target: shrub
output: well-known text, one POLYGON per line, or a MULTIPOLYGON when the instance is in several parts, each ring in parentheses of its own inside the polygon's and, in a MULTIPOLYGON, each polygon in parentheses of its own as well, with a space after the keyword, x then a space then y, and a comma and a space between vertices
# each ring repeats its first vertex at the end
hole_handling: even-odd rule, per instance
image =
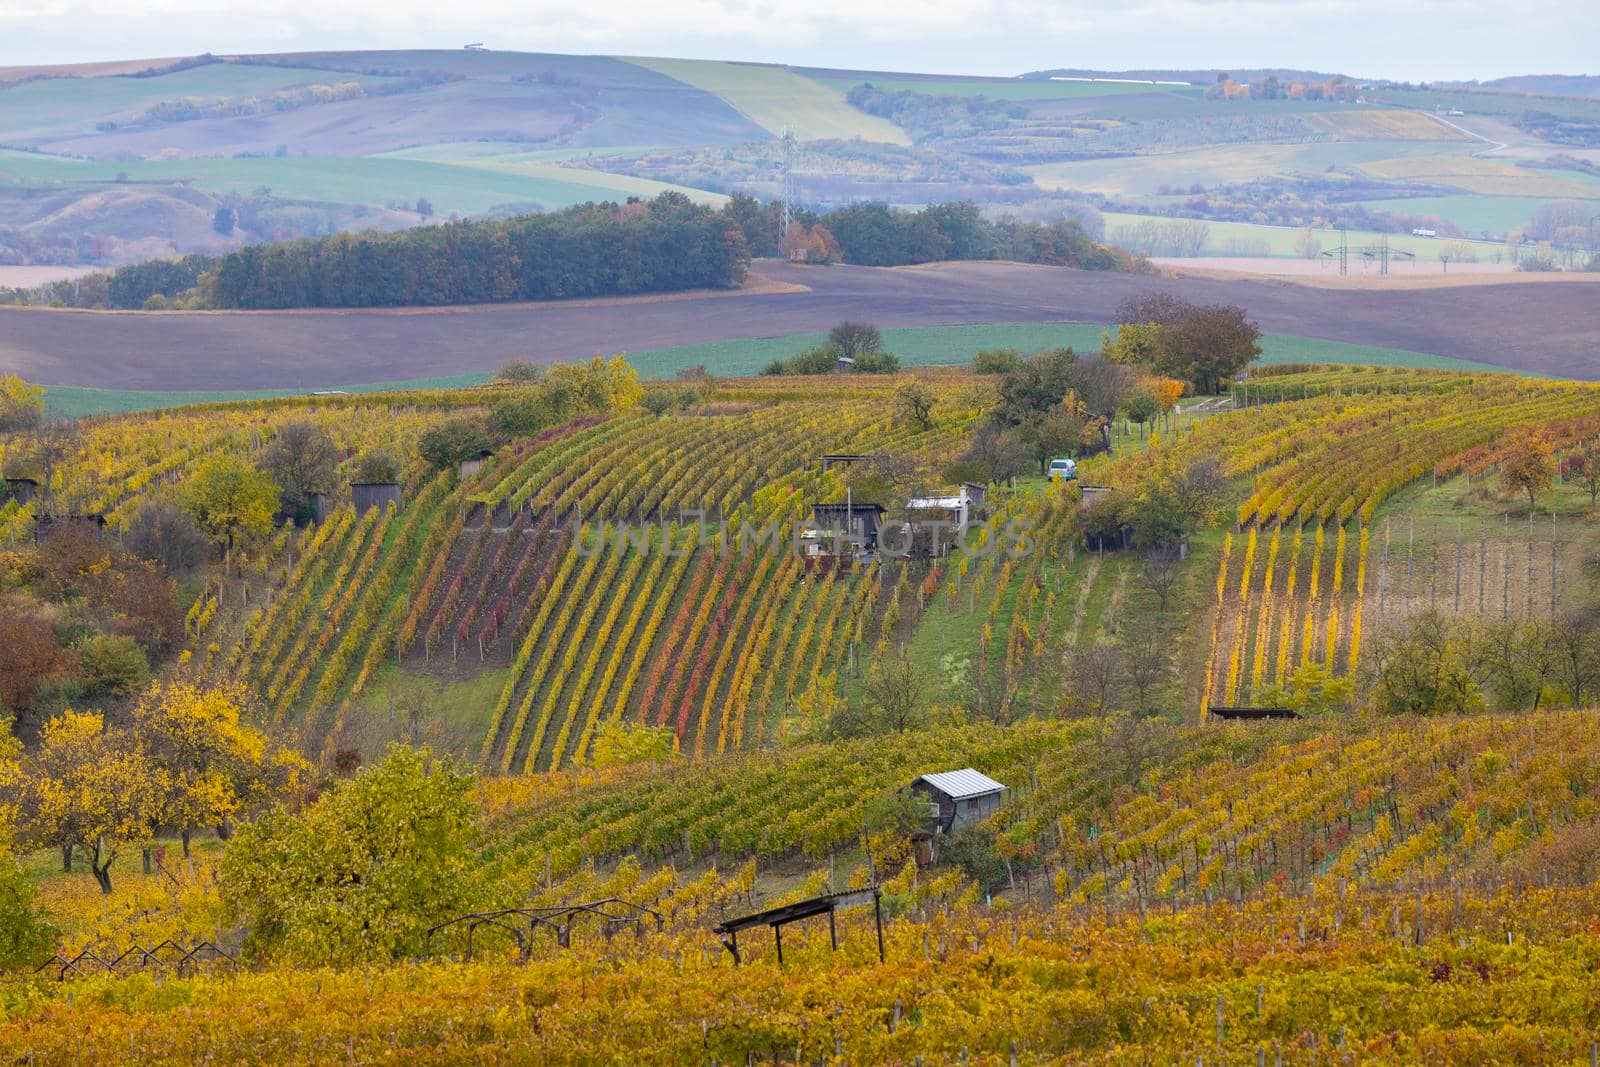
POLYGON ((419 440, 419 453, 424 460, 437 469, 445 470, 493 448, 495 443, 487 428, 475 418, 454 418, 425 432, 419 440))
POLYGON ((494 381, 522 384, 537 383, 543 376, 543 367, 529 360, 523 359, 512 359, 503 364, 496 373, 494 381))
POLYGON ((125 696, 140 689, 148 682, 150 675, 148 660, 138 643, 128 636, 97 635, 83 642, 78 648, 79 669, 82 675, 82 692, 86 697, 125 696))
POLYGON ((357 483, 370 484, 398 482, 402 471, 402 462, 395 454, 385 448, 374 448, 363 452, 357 457, 352 467, 351 480, 357 483))
POLYGON ((0 970, 19 969, 33 967, 49 956, 54 947, 57 931, 49 924, 43 911, 36 903, 37 892, 32 880, 21 871, 13 859, 0 850, 0 970))
POLYGON ((124 535, 124 548, 139 558, 160 564, 170 572, 181 573, 195 569, 211 555, 212 543, 207 536, 182 509, 170 503, 150 502, 141 507, 130 520, 124 535))
POLYGON ((1009 374, 1021 365, 1021 355, 1016 349, 1010 348, 985 349, 977 353, 970 368, 976 374, 1009 374))
POLYGON ((891 353, 879 351, 864 354, 856 358, 854 370, 859 373, 880 374, 894 374, 898 372, 900 365, 899 357, 891 353))
POLYGON ((399 958, 422 951, 425 930, 470 908, 469 852, 475 837, 471 774, 447 758, 439 759, 424 751, 393 747, 382 762, 362 770, 322 796, 300 815, 274 814, 242 828, 228 846, 221 865, 222 895, 227 915, 251 929, 248 947, 261 957, 282 957, 316 964, 399 958))

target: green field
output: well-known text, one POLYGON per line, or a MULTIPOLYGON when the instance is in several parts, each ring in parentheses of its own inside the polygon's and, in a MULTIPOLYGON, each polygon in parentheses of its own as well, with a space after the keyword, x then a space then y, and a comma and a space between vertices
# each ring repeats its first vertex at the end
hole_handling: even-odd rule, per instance
POLYGON ((791 128, 800 140, 853 139, 908 145, 911 141, 905 131, 886 120, 857 111, 845 101, 843 93, 784 67, 730 62, 672 59, 630 58, 630 62, 722 97, 734 108, 775 135, 791 128))
POLYGON ((911 74, 808 70, 803 72, 813 80, 844 92, 865 82, 888 91, 911 91, 937 96, 984 97, 996 100, 1027 101, 1086 98, 1147 93, 1199 94, 1200 90, 1180 87, 1100 81, 1096 82, 1054 81, 1047 79, 952 77, 911 74))
POLYGON ((1573 198, 1600 197, 1600 181, 1580 172, 1525 167, 1504 161, 1457 154, 1421 155, 1411 154, 1404 158, 1360 162, 1357 168, 1369 176, 1385 180, 1441 186, 1480 196, 1533 196, 1573 198))
MULTIPOLYGON (((997 323, 883 329, 884 344, 908 365, 956 365, 968 363, 979 350, 1009 346, 1025 353, 1056 346, 1070 346, 1080 352, 1097 351, 1104 326, 1090 323, 997 323)), ((774 359, 786 358, 826 341, 824 332, 703 343, 627 353, 629 360, 645 378, 669 378, 684 368, 703 364, 715 375, 727 377, 754 375, 774 359)), ((46 399, 48 414, 71 418, 224 401, 305 395, 305 390, 211 391, 164 391, 110 390, 71 386, 50 386, 46 399)), ((1429 354, 1279 334, 1267 334, 1262 337, 1263 363, 1349 363, 1504 372, 1505 368, 1429 354)), ((341 386, 342 391, 354 393, 404 389, 459 388, 486 383, 492 375, 483 372, 438 377, 341 386)))
POLYGON ((1196 183, 1206 186, 1278 175, 1323 173, 1330 169, 1402 157, 1431 155, 1458 148, 1460 144, 1422 141, 1336 141, 1299 144, 1246 144, 1218 146, 1173 153, 1044 164, 1025 168, 1042 188, 1103 193, 1110 196, 1147 196, 1157 194, 1163 185, 1185 189, 1196 183))
POLYGON ((722 195, 648 180, 516 158, 510 161, 472 159, 451 163, 388 157, 356 157, 207 158, 117 163, 93 163, 28 153, 10 153, 0 159, 0 174, 25 183, 112 181, 120 175, 131 181, 188 181, 214 192, 246 195, 263 188, 282 198, 349 204, 413 203, 419 196, 430 201, 437 213, 477 214, 498 206, 538 204, 547 209, 600 200, 615 200, 629 196, 651 197, 673 188, 703 203, 721 203, 722 195))
POLYGON ((565 162, 575 160, 642 153, 650 150, 651 146, 643 145, 593 147, 570 147, 529 151, 524 142, 504 141, 447 141, 374 154, 374 158, 402 159, 448 163, 464 163, 512 159, 542 162, 565 162))
MULTIPOLYGON (((1301 232, 1300 228, 1249 223, 1206 220, 1209 232, 1207 256, 1221 256, 1259 253, 1236 251, 1243 246, 1263 245, 1268 256, 1282 258, 1300 258, 1294 243, 1301 232)), ((1418 266, 1430 263, 1438 267, 1437 257, 1445 241, 1404 235, 1352 230, 1346 231, 1353 256, 1359 259, 1359 248, 1387 237, 1391 250, 1412 252, 1416 257, 1418 266)), ((1162 216, 1107 212, 1104 216, 1108 238, 1114 239, 1119 227, 1154 221, 1159 223, 1173 220, 1162 216)), ((1314 232, 1324 251, 1338 249, 1339 231, 1320 229, 1314 232)), ((1499 242, 1470 241, 1482 255, 1501 250, 1499 242)), ((1391 203, 1411 204, 1417 201, 1399 200, 1391 203)))
POLYGON ((1495 197, 1459 195, 1415 198, 1396 198, 1361 202, 1370 210, 1417 215, 1432 215, 1446 219, 1472 234, 1488 233, 1502 235, 1529 222, 1540 206, 1552 201, 1542 197, 1495 197))
POLYGON ((0 112, 6 113, 6 137, 14 143, 32 144, 42 140, 93 133, 99 121, 129 122, 157 103, 192 97, 203 101, 264 95, 296 86, 356 82, 366 86, 388 83, 393 78, 309 69, 217 63, 153 77, 44 78, 0 89, 0 112))

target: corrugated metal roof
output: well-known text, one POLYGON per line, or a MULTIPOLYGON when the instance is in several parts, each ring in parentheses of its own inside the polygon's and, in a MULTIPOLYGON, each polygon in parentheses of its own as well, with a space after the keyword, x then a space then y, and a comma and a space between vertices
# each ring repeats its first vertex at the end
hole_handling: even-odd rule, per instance
POLYGON ((957 800, 1005 791, 1008 787, 971 768, 920 775, 918 780, 927 782, 936 789, 957 800))

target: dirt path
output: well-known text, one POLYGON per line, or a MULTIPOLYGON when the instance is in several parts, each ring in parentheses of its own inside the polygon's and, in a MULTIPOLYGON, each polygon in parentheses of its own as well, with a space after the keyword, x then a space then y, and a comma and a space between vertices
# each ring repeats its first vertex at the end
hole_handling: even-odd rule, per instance
POLYGON ((1088 561, 1075 605, 1073 618, 1063 646, 1069 651, 1076 647, 1085 617, 1090 596, 1101 566, 1101 559, 1097 556, 1088 561))

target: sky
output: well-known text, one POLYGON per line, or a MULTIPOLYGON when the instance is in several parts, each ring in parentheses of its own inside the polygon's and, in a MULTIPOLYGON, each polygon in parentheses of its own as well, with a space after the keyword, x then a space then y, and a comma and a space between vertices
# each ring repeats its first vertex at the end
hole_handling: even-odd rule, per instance
POLYGON ((865 69, 1004 75, 1051 68, 1297 68, 1409 80, 1484 79, 1520 73, 1600 74, 1600 15, 1591 0, 1074 0, 499 0, 0 0, 0 66, 249 52, 414 47, 456 48, 470 41, 509 50, 732 59, 865 69))

